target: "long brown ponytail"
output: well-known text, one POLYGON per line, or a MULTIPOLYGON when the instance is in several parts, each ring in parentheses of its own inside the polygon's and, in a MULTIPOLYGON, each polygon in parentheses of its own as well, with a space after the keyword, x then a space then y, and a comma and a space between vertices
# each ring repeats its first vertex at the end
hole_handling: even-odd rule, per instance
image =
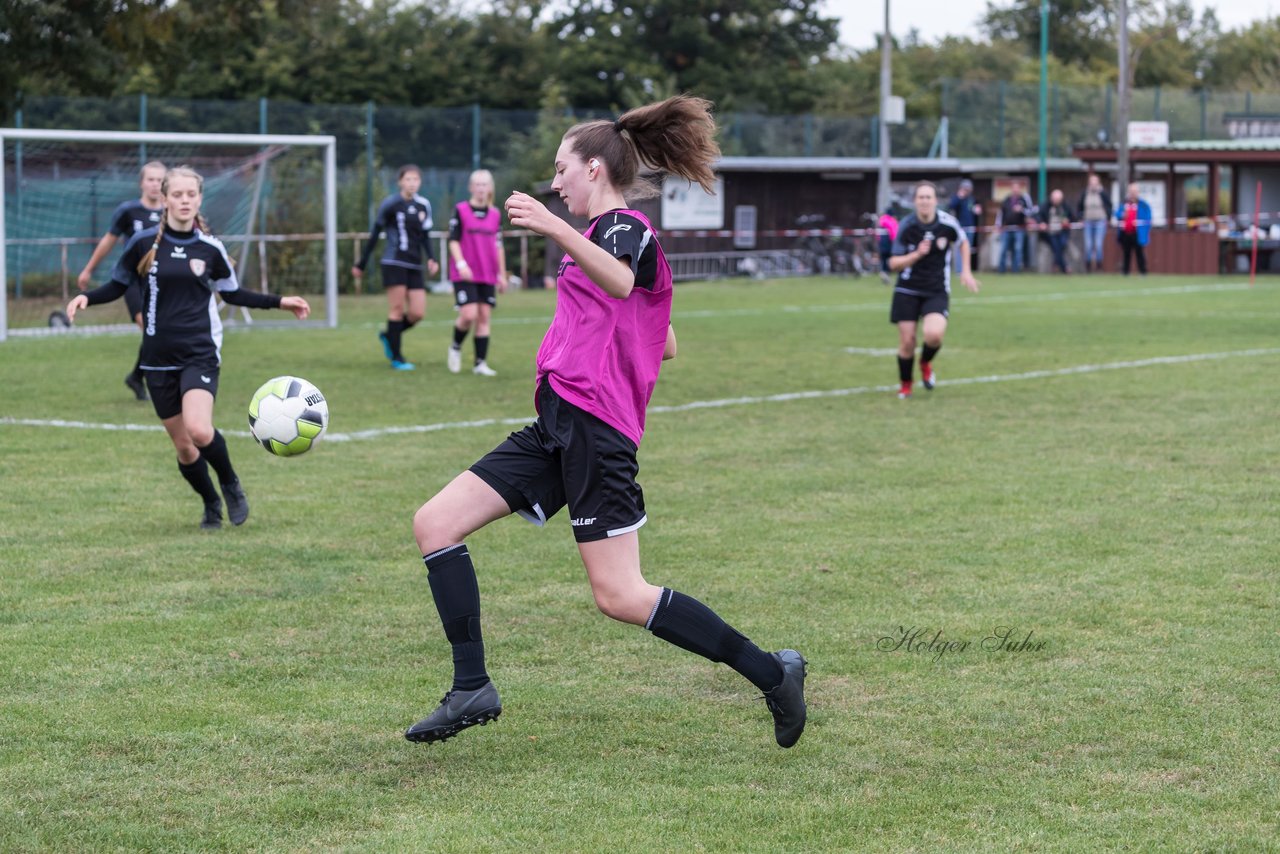
POLYGON ((660 171, 672 173, 698 184, 710 194, 713 190, 715 177, 713 168, 720 156, 711 101, 685 94, 627 111, 614 122, 600 120, 580 124, 567 131, 564 139, 572 141, 572 150, 583 159, 595 157, 603 161, 615 186, 634 195, 640 166, 646 165, 660 171))

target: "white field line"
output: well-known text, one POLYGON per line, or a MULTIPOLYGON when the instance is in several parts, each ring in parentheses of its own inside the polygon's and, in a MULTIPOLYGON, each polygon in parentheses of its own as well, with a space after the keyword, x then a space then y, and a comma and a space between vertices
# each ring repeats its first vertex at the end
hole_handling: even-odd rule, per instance
MULTIPOLYGON (((945 379, 941 385, 946 387, 1043 379, 1149 367, 1280 355, 1280 348, 1262 348, 1234 351, 1167 356, 1003 374, 945 379)), ((651 406, 647 411, 652 414, 675 413, 695 410, 782 403, 791 401, 842 397, 897 390, 897 384, 826 390, 812 390, 765 395, 695 401, 682 404, 651 406)), ((522 426, 532 422, 533 414, 523 416, 380 428, 342 433, 327 433, 323 440, 328 443, 365 440, 404 434, 417 434, 495 426, 522 426)), ((0 425, 77 429, 100 431, 163 432, 162 425, 113 424, 55 419, 35 419, 0 416, 0 425)), ((224 430, 225 434, 240 437, 250 437, 248 431, 224 430)))
MULTIPOLYGON (((1251 290, 1248 282, 1226 282, 1210 284, 1109 290, 1075 290, 1009 295, 963 294, 951 307, 965 309, 991 305, 1071 301, 1080 299, 1113 298, 1172 295, 1251 290)), ((791 305, 767 309, 745 309, 673 311, 673 320, 732 317, 773 316, 779 314, 821 314, 889 311, 889 292, 886 288, 883 297, 874 301, 823 305, 791 305)), ((41 340, 91 332, 123 335, 132 333, 137 327, 122 323, 93 325, 62 330, 50 330, 39 335, 14 336, 14 340, 41 340)), ((499 313, 492 316, 491 323, 495 325, 549 325, 552 314, 523 316, 503 316, 499 313)), ((420 328, 453 327, 455 318, 447 315, 441 318, 432 318, 419 323, 420 328)), ((251 330, 252 326, 239 323, 224 325, 225 333, 237 333, 251 330)), ((383 320, 359 324, 356 328, 377 328, 383 326, 383 320)), ((288 323, 271 321, 272 329, 290 328, 288 323)), ((1252 290, 1263 290, 1271 287, 1269 283, 1256 285, 1252 290)))

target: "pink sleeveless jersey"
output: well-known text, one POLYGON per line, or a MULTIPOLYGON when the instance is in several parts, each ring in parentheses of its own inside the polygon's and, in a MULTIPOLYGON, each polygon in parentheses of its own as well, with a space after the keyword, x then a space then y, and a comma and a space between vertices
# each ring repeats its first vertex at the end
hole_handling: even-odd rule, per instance
MULTIPOLYGON (((461 229, 460 249, 471 270, 473 282, 487 284, 496 284, 499 271, 496 240, 501 226, 501 214, 496 206, 491 205, 483 218, 477 217, 469 202, 465 201, 455 206, 461 229)), ((449 257, 448 278, 455 282, 460 281, 453 258, 449 257)))
POLYGON ((634 287, 626 299, 613 299, 594 283, 568 255, 562 260, 557 280, 557 303, 554 317, 537 355, 537 386, 546 378, 560 397, 619 430, 639 446, 644 431, 645 413, 659 374, 671 315, 672 273, 649 220, 635 210, 612 211, 595 220, 584 233, 589 239, 600 219, 622 212, 642 222, 651 233, 658 261, 653 289, 634 287))

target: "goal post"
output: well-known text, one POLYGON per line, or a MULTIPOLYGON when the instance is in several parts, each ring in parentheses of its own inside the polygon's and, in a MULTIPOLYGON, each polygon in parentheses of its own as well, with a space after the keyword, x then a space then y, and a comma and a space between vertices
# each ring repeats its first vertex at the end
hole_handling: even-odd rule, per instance
MULTIPOLYGON (((312 325, 338 326, 337 175, 336 137, 328 135, 212 134, 0 128, 0 343, 12 335, 48 334, 57 305, 78 291, 74 280, 109 225, 110 212, 118 203, 139 197, 138 175, 142 164, 161 159, 167 166, 191 165, 205 177, 204 213, 215 236, 225 243, 244 287, 306 296, 313 302, 312 325), (322 295, 323 312, 313 303, 322 295)), ((121 248, 120 244, 95 271, 95 283, 104 282, 121 248)), ((97 328, 129 328, 126 319, 116 315, 117 325, 97 328)))

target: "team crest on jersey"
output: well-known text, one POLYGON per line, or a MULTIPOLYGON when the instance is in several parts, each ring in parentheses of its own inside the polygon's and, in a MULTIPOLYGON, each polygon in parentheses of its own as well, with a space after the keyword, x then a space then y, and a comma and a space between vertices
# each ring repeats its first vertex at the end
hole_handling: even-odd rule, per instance
POLYGON ((423 210, 418 212, 418 214, 420 221, 425 223, 426 217, 427 215, 425 210, 423 210))
POLYGON ((945 250, 947 246, 948 242, 947 238, 943 237, 939 237, 936 242, 939 249, 941 250, 945 250))
POLYGON ((142 220, 133 220, 133 229, 135 233, 144 229, 145 225, 142 220))
POLYGON ((206 270, 206 264, 204 260, 197 258, 193 258, 189 260, 190 268, 195 276, 199 278, 203 276, 206 270))

